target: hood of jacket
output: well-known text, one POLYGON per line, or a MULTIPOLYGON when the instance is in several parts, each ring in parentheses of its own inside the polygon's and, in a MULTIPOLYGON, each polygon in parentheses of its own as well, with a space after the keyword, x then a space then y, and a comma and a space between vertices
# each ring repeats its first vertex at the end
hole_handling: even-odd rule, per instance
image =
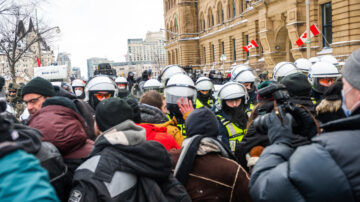
POLYGON ((16 142, 22 149, 28 153, 35 154, 41 149, 41 143, 42 145, 41 139, 42 135, 39 131, 35 129, 22 124, 16 123, 14 125, 14 130, 16 130, 19 136, 18 137, 16 140, 16 142))
POLYGON ((87 137, 86 133, 84 129, 85 123, 82 117, 77 113, 71 109, 63 106, 57 105, 51 105, 44 107, 36 113, 31 117, 28 123, 29 126, 38 130, 43 134, 42 141, 47 141, 55 145, 59 150, 62 155, 66 155, 75 151, 83 147, 86 143, 87 137))
POLYGON ((136 125, 132 120, 128 120, 106 131, 97 138, 94 149, 91 155, 92 156, 99 154, 101 155, 101 159, 99 163, 105 166, 98 166, 95 175, 105 181, 111 181, 112 175, 116 170, 132 173, 139 176, 160 179, 166 179, 171 174, 172 164, 172 160, 164 147, 160 143, 153 141, 145 141, 145 129, 136 125))
POLYGON ((156 107, 146 104, 139 104, 141 119, 142 122, 145 123, 159 124, 162 123, 167 122, 168 120, 167 116, 159 109, 156 107))

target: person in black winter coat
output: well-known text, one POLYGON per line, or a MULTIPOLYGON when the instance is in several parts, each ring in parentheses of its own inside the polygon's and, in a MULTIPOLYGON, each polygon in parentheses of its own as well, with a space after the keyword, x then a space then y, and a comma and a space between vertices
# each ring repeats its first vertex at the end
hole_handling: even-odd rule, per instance
POLYGON ((360 79, 360 48, 349 57, 343 69, 343 102, 342 107, 347 117, 342 119, 329 122, 321 127, 326 131, 318 137, 313 138, 311 144, 299 147, 295 151, 291 146, 291 142, 292 128, 288 118, 284 118, 282 122, 273 111, 266 121, 266 125, 269 127, 268 134, 269 139, 272 145, 266 148, 255 166, 250 181, 250 191, 254 201, 360 201, 360 150, 358 149, 360 141, 360 79))
POLYGON ((96 140, 94 148, 88 160, 86 161, 76 170, 73 181, 73 188, 70 196, 69 201, 135 201, 191 201, 184 188, 175 178, 171 173, 172 169, 172 162, 170 157, 166 150, 160 143, 153 141, 146 141, 145 134, 145 129, 136 125, 133 121, 133 112, 131 107, 123 100, 119 98, 109 98, 99 103, 96 109, 96 119, 95 130, 99 136, 96 140))
MULTIPOLYGON (((285 85, 289 93, 290 97, 289 102, 296 104, 300 104, 306 108, 297 108, 297 110, 300 114, 298 120, 300 126, 295 129, 294 133, 291 137, 292 146, 295 147, 310 143, 309 139, 317 133, 315 122, 315 120, 309 115, 308 110, 314 115, 314 106, 310 98, 311 86, 306 77, 306 76, 300 73, 295 73, 282 78, 281 83, 285 85)), ((249 171, 250 171, 257 161, 263 150, 266 146, 270 145, 269 139, 266 134, 262 134, 255 130, 255 128, 252 122, 250 122, 247 133, 238 147, 235 152, 240 164, 249 171)), ((258 115, 263 115, 272 111, 274 107, 274 102, 272 98, 260 97, 259 98, 260 105, 257 106, 254 113, 251 118, 253 121, 258 115)), ((266 81, 259 85, 260 89, 265 87, 273 82, 266 81)))

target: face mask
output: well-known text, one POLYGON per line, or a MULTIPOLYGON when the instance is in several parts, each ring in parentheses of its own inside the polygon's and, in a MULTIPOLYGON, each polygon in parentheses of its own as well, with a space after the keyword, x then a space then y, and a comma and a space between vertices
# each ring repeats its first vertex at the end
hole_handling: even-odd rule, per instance
POLYGON ((83 92, 80 90, 75 90, 75 95, 79 97, 80 96, 81 96, 83 92))

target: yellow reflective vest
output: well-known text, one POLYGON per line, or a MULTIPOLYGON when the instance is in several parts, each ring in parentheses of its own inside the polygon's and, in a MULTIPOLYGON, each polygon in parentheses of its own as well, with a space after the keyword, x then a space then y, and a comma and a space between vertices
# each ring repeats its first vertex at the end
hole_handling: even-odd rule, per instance
POLYGON ((234 152, 237 144, 242 141, 243 137, 247 130, 246 129, 242 129, 236 126, 235 124, 221 116, 222 115, 217 115, 217 117, 219 117, 221 123, 226 127, 229 137, 229 145, 231 149, 232 152, 234 152))
MULTIPOLYGON (((196 108, 200 108, 204 107, 203 103, 198 99, 196 99, 196 104, 195 108, 198 109, 196 108)), ((213 100, 209 99, 207 102, 207 104, 211 107, 212 107, 214 103, 213 100)))

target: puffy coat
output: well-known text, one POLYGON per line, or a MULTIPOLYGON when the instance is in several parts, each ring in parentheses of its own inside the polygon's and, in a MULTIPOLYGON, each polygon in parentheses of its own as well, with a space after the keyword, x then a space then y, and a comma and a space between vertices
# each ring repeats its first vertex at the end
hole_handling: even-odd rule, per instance
POLYGON ((360 152, 359 148, 360 140, 360 114, 355 116, 331 122, 330 122, 323 128, 328 132, 314 138, 311 144, 299 147, 295 150, 286 144, 274 144, 266 148, 254 168, 250 182, 250 191, 252 196, 255 201, 360 201, 360 152))
POLYGON ((50 184, 48 175, 46 170, 41 167, 38 160, 34 156, 16 148, 11 148, 8 142, 4 142, 0 144, 0 165, 2 165, 0 168, 0 201, 59 201, 53 188, 50 184))
POLYGON ((153 140, 154 141, 160 142, 166 149, 166 150, 175 149, 180 149, 180 147, 175 140, 173 136, 169 135, 167 132, 167 128, 163 127, 157 127, 151 124, 136 124, 142 127, 146 130, 146 140, 149 141, 153 140))
POLYGON ((83 119, 78 113, 71 109, 63 106, 57 105, 50 105, 45 107, 44 107, 31 117, 28 123, 29 126, 39 130, 42 134, 42 141, 47 141, 53 144, 57 147, 64 158, 73 159, 86 158, 89 154, 93 146, 93 142, 87 139, 86 133, 84 129, 84 125, 85 123, 83 119))

